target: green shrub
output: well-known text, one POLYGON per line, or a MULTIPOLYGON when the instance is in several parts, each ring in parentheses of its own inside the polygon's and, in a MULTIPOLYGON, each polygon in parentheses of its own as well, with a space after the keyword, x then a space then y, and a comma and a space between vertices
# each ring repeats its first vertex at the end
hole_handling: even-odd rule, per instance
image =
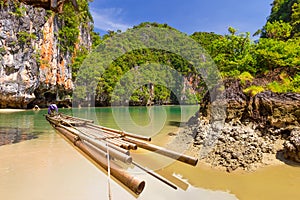
POLYGON ((248 81, 253 82, 251 81, 255 78, 248 72, 246 71, 244 72, 238 76, 238 77, 243 85, 245 85, 246 81, 248 81))
POLYGON ((274 81, 270 83, 267 85, 267 88, 273 92, 280 93, 284 92, 283 91, 283 90, 282 86, 276 81, 274 81))
POLYGON ((21 7, 16 7, 16 9, 14 13, 14 15, 18 16, 19 17, 23 17, 25 15, 26 9, 24 6, 19 6, 21 7))
POLYGON ((18 37, 18 41, 23 44, 27 43, 28 44, 32 41, 30 40, 35 40, 37 38, 35 34, 26 32, 27 31, 21 31, 17 33, 18 37))
POLYGON ((276 81, 270 82, 272 83, 267 84, 267 88, 273 92, 278 93, 280 93, 293 92, 294 88, 293 90, 293 85, 290 79, 288 78, 284 78, 280 83, 276 81))
POLYGON ((292 90, 291 92, 293 92, 300 93, 300 73, 296 74, 298 75, 295 75, 291 82, 291 86, 292 90))
POLYGON ((5 51, 6 53, 6 49, 4 47, 0 47, 0 54, 4 53, 5 51))
POLYGON ((243 90, 244 93, 249 94, 252 96, 256 96, 255 95, 264 91, 265 91, 264 87, 260 86, 253 85, 243 90))
POLYGON ((281 82, 274 81, 270 83, 267 85, 267 89, 272 90, 270 91, 278 93, 295 92, 300 93, 300 74, 298 74, 293 77, 295 78, 285 77, 283 78, 281 82))
POLYGON ((272 71, 273 70, 280 67, 284 68, 288 67, 292 69, 300 65, 300 40, 298 39, 290 39, 287 41, 282 41, 273 39, 261 38, 255 48, 254 55, 254 56, 256 60, 259 67, 260 65, 259 71, 262 72, 268 70, 272 71))

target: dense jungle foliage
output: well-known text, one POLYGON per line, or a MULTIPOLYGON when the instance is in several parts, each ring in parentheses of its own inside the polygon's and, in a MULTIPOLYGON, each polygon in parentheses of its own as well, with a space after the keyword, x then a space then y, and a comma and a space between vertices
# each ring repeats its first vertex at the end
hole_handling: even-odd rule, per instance
MULTIPOLYGON (((223 79, 233 78, 240 79, 244 88, 244 92, 253 95, 266 90, 270 90, 274 92, 300 92, 300 0, 274 0, 270 14, 264 27, 254 34, 261 37, 254 42, 249 33, 240 33, 235 29, 229 26, 227 35, 219 35, 214 33, 200 32, 196 32, 187 37, 192 39, 202 46, 210 56, 218 68, 223 79)), ((145 76, 152 77, 148 79, 148 83, 144 83, 136 88, 130 89, 135 91, 129 95, 129 103, 133 105, 143 105, 151 103, 160 104, 175 104, 179 102, 189 104, 199 101, 204 91, 205 85, 193 67, 193 65, 178 55, 168 51, 152 49, 138 49, 133 51, 128 52, 114 60, 99 76, 96 92, 96 101, 100 105, 108 105, 115 102, 122 104, 123 100, 116 96, 114 90, 118 90, 119 94, 125 94, 128 87, 120 88, 120 82, 127 72, 138 68, 146 63, 157 63, 170 66, 176 70, 185 77, 185 84, 175 92, 168 88, 168 82, 161 80, 161 84, 153 84, 159 75, 164 80, 168 80, 169 72, 159 73, 152 71, 147 72, 145 76), (181 100, 175 93, 181 93, 181 100)), ((98 45, 104 44, 106 40, 122 34, 121 31, 110 31, 100 39, 96 39, 98 45)), ((132 28, 136 29, 148 26, 166 28, 171 30, 175 30, 166 24, 160 24, 146 22, 132 28)), ((80 89, 74 92, 77 97, 84 99, 89 91, 80 89)), ((78 68, 79 64, 83 60, 79 57, 79 62, 74 64, 78 68)), ((133 76, 130 83, 137 81, 135 76, 133 76)), ((87 78, 86 73, 96 73, 92 71, 84 73, 87 78)), ((170 82, 175 81, 170 79, 170 82)))

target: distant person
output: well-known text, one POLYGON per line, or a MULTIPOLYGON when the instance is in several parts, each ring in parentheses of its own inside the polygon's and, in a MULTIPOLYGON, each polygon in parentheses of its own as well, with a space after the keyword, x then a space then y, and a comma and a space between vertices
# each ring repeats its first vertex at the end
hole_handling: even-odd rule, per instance
POLYGON ((39 106, 37 105, 35 105, 33 109, 33 110, 37 111, 40 110, 39 106))
POLYGON ((54 115, 58 113, 58 108, 56 104, 51 104, 48 108, 48 114, 50 115, 54 115))

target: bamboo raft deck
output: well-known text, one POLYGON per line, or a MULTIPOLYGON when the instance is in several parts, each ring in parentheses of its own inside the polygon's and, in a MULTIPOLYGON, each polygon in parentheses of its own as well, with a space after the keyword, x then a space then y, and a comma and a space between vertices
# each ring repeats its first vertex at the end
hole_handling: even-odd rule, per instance
POLYGON ((92 159, 103 168, 132 191, 137 194, 140 194, 143 190, 145 186, 145 181, 138 179, 130 174, 113 161, 118 160, 126 164, 132 164, 173 188, 177 190, 177 187, 166 179, 162 177, 154 172, 147 169, 135 162, 130 155, 130 151, 138 148, 142 148, 171 158, 193 166, 197 165, 198 159, 193 157, 178 153, 161 147, 156 145, 150 144, 151 138, 106 127, 94 124, 93 120, 88 120, 59 113, 56 115, 47 115, 45 116, 48 121, 57 131, 63 135, 84 153, 92 159))

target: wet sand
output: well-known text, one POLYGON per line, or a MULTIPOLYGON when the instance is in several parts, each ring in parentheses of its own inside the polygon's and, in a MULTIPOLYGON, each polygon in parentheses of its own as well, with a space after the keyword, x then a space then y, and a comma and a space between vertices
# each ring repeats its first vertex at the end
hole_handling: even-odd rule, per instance
POLYGON ((285 163, 276 159, 274 154, 274 158, 270 164, 271 165, 262 165, 254 171, 250 172, 240 170, 230 173, 228 173, 223 170, 214 168, 203 162, 199 162, 196 168, 191 168, 185 171, 185 167, 180 163, 175 163, 167 167, 165 170, 177 172, 184 178, 188 180, 190 184, 196 187, 200 187, 206 189, 227 191, 232 194, 236 195, 237 198, 243 200, 280 200, 284 199, 295 200, 299 199, 300 193, 299 189, 300 181, 300 165, 292 162, 285 163))
MULTIPOLYGON (((48 131, 51 133, 42 135, 37 139, 25 141, 15 144, 5 145, 0 147, 0 193, 1 199, 8 200, 17 200, 21 199, 26 200, 45 200, 62 199, 66 200, 101 199, 108 199, 108 182, 106 174, 103 170, 95 165, 63 138, 58 134, 53 131, 48 131)), ((137 196, 118 183, 114 180, 110 182, 112 194, 112 199, 120 199, 129 200, 134 199, 149 200, 155 199, 159 200, 170 199, 176 200, 197 198, 206 199, 236 199, 234 195, 221 191, 215 191, 195 187, 188 184, 188 188, 175 190, 136 168, 127 169, 138 178, 146 181, 146 186, 141 195, 137 196)))
MULTIPOLYGON (((95 165, 58 134, 53 131, 48 135, 43 135, 38 139, 30 140, 15 144, 0 146, 0 189, 1 199, 8 200, 33 200, 37 199, 42 200, 65 199, 63 200, 102 199, 108 199, 107 184, 107 178, 106 173, 95 165)), ((169 199, 177 200, 186 199, 237 199, 245 200, 260 199, 269 200, 284 199, 295 200, 299 198, 300 192, 298 188, 300 184, 300 166, 288 165, 278 161, 276 165, 263 167, 254 172, 248 172, 240 171, 229 173, 211 168, 200 161, 196 167, 192 167, 182 163, 174 162, 167 166, 157 172, 179 186, 178 191, 171 188, 135 168, 129 169, 137 177, 146 181, 146 187, 140 196, 134 195, 124 187, 118 184, 116 180, 111 181, 112 195, 113 199, 122 199, 126 200, 137 199, 145 200, 156 199, 160 200, 169 199)))
MULTIPOLYGON (((299 184, 300 186, 300 164, 285 160, 280 153, 275 154, 269 154, 265 155, 264 163, 257 165, 257 168, 253 171, 245 171, 241 169, 233 172, 229 173, 223 168, 212 167, 203 161, 199 161, 196 167, 191 167, 178 162, 174 162, 164 168, 156 171, 167 178, 172 179, 169 172, 173 172, 175 176, 181 177, 182 180, 186 180, 189 184, 195 187, 213 190, 216 191, 226 191, 235 195, 238 199, 245 200, 261 199, 262 200, 279 200, 283 199, 298 200, 300 195, 299 184)), ((144 165, 152 167, 158 167, 152 162, 159 157, 153 157, 152 160, 144 161, 144 165)), ((197 152, 191 151, 186 153, 196 156, 197 152)))

